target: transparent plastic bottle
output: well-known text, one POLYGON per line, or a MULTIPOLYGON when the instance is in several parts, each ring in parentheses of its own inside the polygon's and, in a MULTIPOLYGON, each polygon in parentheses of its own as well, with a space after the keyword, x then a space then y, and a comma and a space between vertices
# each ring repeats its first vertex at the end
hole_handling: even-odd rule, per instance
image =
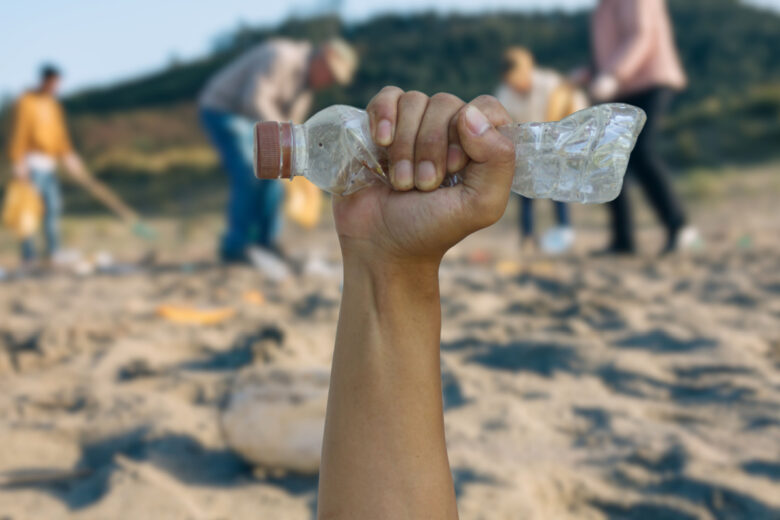
MULTIPOLYGON (((512 190, 529 198, 548 198, 564 202, 601 203, 614 199, 620 192, 629 157, 646 120, 646 114, 639 108, 624 104, 603 104, 577 112, 558 122, 514 124, 502 126, 498 130, 514 142, 516 151, 516 168, 512 190)), ((258 178, 269 179, 303 176, 325 191, 341 195, 349 194, 376 182, 387 182, 387 149, 375 145, 371 137, 368 116, 365 111, 344 105, 335 105, 320 111, 303 124, 260 122, 255 126, 255 171, 258 178)), ((461 182, 462 172, 447 176, 443 185, 448 186, 461 182)))

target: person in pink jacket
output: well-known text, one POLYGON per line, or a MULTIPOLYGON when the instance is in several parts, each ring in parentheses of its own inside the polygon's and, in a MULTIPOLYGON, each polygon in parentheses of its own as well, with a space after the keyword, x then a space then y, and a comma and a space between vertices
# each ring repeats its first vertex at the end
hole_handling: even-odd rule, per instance
MULTIPOLYGON (((659 154, 657 142, 660 121, 674 93, 684 88, 687 82, 675 45, 673 31, 665 0, 600 0, 591 18, 592 68, 579 74, 580 80, 590 82, 590 96, 597 102, 618 101, 642 108, 648 115, 646 126, 639 138, 629 164, 630 175, 639 183, 667 231, 667 240, 663 252, 668 253, 691 242, 696 231, 686 227, 686 216, 681 202, 674 192, 668 171, 659 154)), ((629 195, 625 187, 621 194, 610 204, 613 236, 608 252, 628 254, 636 251, 629 195)))

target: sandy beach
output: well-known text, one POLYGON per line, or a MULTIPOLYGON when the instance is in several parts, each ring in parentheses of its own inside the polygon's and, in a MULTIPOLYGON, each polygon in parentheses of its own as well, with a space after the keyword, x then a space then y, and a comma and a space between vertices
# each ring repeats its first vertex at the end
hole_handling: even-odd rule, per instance
MULTIPOLYGON (((635 258, 594 258, 588 253, 606 244, 603 207, 573 207, 578 239, 574 252, 559 258, 519 254, 514 203, 501 223, 464 241, 448 255, 441 269, 442 314, 442 369, 447 440, 461 519, 780 519, 780 239, 780 165, 744 171, 734 170, 701 184, 689 179, 683 187, 705 242, 699 250, 657 260, 662 237, 647 212, 640 219, 643 253, 635 258)), ((70 245, 91 253, 109 248, 117 261, 114 274, 51 274, 0 281, 0 519, 310 519, 316 510, 317 477, 250 465, 227 446, 220 418, 237 380, 258 367, 328 369, 340 299, 339 254, 330 216, 311 234, 288 225, 285 238, 290 252, 304 267, 302 274, 278 284, 249 267, 223 267, 213 261, 214 237, 221 227, 220 215, 208 214, 196 222, 154 221, 161 233, 154 258, 137 264, 148 248, 110 221, 75 217, 66 222, 66 237, 70 245), (184 305, 202 309, 231 309, 232 315, 213 325, 186 325, 160 316, 160 305, 184 305)), ((11 240, 4 238, 0 264, 7 269, 15 260, 11 240)), ((542 201, 536 207, 544 225, 552 209, 542 201)))

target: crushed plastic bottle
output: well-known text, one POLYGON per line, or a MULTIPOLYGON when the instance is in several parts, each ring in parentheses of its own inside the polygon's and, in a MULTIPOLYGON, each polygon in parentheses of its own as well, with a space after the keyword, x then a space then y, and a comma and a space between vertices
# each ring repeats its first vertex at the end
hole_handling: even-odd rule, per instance
MULTIPOLYGON (((629 157, 646 120, 646 114, 639 108, 624 104, 603 104, 577 112, 558 122, 513 124, 499 127, 499 131, 514 142, 516 151, 516 168, 512 190, 529 198, 548 198, 564 202, 601 203, 614 199, 620 192, 629 157)), ((387 182, 387 149, 375 145, 371 137, 368 115, 364 110, 336 104, 319 112, 301 126, 290 123, 260 122, 255 127, 255 171, 258 178, 269 179, 303 176, 325 191, 341 195, 347 195, 376 182, 387 182)), ((459 172, 445 178, 444 186, 449 186, 461 182, 463 173, 459 172)))

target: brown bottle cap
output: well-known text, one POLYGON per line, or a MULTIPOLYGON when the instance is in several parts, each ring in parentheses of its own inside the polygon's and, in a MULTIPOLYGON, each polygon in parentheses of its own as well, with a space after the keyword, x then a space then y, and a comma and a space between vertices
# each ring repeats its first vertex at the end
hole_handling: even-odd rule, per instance
POLYGON ((254 158, 254 166, 256 178, 264 179, 290 178, 292 174, 292 124, 288 122, 283 123, 273 122, 260 122, 255 125, 254 158))

